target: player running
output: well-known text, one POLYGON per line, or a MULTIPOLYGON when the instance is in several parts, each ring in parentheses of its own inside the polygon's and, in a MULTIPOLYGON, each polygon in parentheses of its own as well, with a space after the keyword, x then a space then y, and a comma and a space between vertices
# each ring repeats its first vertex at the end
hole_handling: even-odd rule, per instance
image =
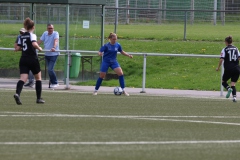
POLYGON ((224 73, 222 77, 222 84, 227 91, 226 98, 229 98, 231 93, 232 93, 233 97, 233 102, 237 102, 236 97, 236 89, 235 85, 238 80, 240 71, 239 63, 240 55, 238 48, 232 45, 233 40, 232 37, 233 36, 229 36, 225 38, 225 42, 226 46, 223 50, 222 48, 220 60, 217 69, 216 67, 216 71, 219 71, 220 67, 224 60, 224 73), (227 82, 231 77, 231 87, 229 86, 227 82))
POLYGON ((16 89, 16 93, 14 96, 15 102, 19 105, 23 104, 20 100, 20 94, 22 90, 24 83, 27 81, 29 72, 31 70, 35 77, 36 83, 35 87, 36 91, 37 98, 36 103, 42 103, 46 102, 41 98, 42 87, 40 66, 36 50, 37 48, 40 52, 43 49, 38 45, 36 36, 33 32, 35 28, 34 23, 30 18, 26 18, 24 22, 24 27, 27 31, 25 33, 21 35, 18 41, 18 45, 15 49, 15 51, 22 51, 22 54, 19 62, 20 74, 20 79, 17 84, 16 89))
POLYGON ((110 33, 109 37, 108 38, 110 42, 106 43, 105 45, 101 47, 99 52, 98 53, 99 56, 103 56, 102 62, 100 70, 100 75, 96 83, 95 90, 93 94, 93 95, 97 95, 97 92, 99 88, 101 85, 103 78, 104 78, 109 67, 119 76, 119 82, 122 89, 124 95, 129 96, 129 94, 124 90, 125 86, 124 77, 122 69, 119 64, 117 60, 117 52, 119 52, 124 55, 130 57, 128 58, 133 58, 133 56, 129 54, 128 54, 124 51, 123 51, 121 46, 117 41, 117 35, 114 33, 110 33))

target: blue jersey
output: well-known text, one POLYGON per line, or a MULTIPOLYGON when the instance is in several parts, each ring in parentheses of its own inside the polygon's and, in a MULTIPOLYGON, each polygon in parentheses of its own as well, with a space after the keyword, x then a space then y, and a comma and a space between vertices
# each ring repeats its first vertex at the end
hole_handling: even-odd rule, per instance
POLYGON ((103 57, 103 61, 108 62, 113 62, 117 61, 117 52, 122 52, 122 48, 120 44, 116 42, 113 46, 110 42, 106 44, 100 48, 100 52, 104 52, 103 57))

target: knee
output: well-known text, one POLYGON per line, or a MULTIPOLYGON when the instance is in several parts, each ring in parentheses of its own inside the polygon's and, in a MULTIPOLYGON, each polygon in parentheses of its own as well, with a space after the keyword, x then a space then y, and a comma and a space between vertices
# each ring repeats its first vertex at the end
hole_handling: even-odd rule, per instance
POLYGON ((54 69, 48 68, 48 72, 50 72, 50 73, 54 71, 52 70, 54 69))
POLYGON ((23 78, 20 78, 20 80, 24 82, 25 84, 27 80, 28 79, 23 78))
POLYGON ((103 79, 105 77, 106 73, 102 72, 101 72, 99 76, 99 77, 103 79))
POLYGON ((117 74, 119 77, 124 75, 123 74, 122 72, 117 74))

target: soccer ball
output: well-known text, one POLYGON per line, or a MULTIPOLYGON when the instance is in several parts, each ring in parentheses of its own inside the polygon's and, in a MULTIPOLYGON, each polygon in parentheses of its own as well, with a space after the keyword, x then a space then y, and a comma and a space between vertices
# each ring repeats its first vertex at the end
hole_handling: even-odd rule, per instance
POLYGON ((117 95, 121 95, 123 91, 121 87, 117 87, 115 88, 114 89, 114 94, 117 95))

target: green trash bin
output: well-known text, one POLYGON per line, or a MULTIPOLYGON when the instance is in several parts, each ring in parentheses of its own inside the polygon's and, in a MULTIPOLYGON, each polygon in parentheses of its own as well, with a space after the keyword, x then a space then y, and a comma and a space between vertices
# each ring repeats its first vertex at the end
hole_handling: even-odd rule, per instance
MULTIPOLYGON (((71 56, 70 61, 69 74, 69 78, 77 78, 79 74, 80 68, 80 64, 81 60, 80 62, 81 54, 79 53, 72 53, 71 56)), ((65 69, 64 67, 65 79, 67 76, 67 72, 68 60, 68 56, 66 53, 65 58, 65 69)))

